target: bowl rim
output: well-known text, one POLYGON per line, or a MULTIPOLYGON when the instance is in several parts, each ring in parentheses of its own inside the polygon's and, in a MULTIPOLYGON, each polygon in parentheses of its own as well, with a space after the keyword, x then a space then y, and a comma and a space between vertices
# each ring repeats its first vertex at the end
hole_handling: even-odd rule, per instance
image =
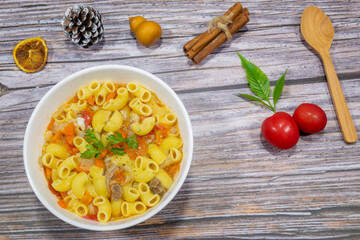
POLYGON ((181 100, 172 88, 169 87, 164 81, 152 74, 144 70, 135 67, 124 65, 109 64, 107 65, 102 65, 83 69, 72 74, 62 79, 49 90, 40 100, 37 104, 31 115, 26 128, 24 136, 23 151, 23 158, 26 175, 32 189, 35 194, 42 204, 53 214, 60 219, 74 226, 88 230, 103 231, 117 230, 127 228, 138 224, 149 219, 166 207, 170 201, 174 198, 182 186, 188 174, 191 165, 193 153, 193 133, 190 118, 186 109, 181 100), (58 88, 70 81, 80 76, 89 72, 103 70, 109 70, 111 69, 132 71, 152 79, 158 84, 162 85, 171 95, 175 100, 185 118, 185 125, 188 126, 188 156, 184 165, 184 170, 183 174, 178 176, 178 183, 162 203, 155 206, 153 211, 148 211, 139 216, 139 217, 124 223, 112 225, 103 224, 95 226, 80 222, 67 217, 56 210, 52 205, 48 204, 44 197, 41 194, 33 180, 30 176, 29 161, 27 155, 27 147, 29 144, 30 138, 29 140, 30 129, 33 124, 35 117, 39 113, 40 108, 53 93, 57 91, 58 88))

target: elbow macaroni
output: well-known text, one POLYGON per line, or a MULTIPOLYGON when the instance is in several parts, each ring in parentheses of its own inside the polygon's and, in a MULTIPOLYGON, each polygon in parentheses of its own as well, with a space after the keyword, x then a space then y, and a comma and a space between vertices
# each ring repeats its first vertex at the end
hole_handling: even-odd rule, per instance
POLYGON ((114 132, 119 129, 122 125, 123 121, 123 118, 120 112, 116 110, 113 112, 105 110, 98 110, 94 115, 92 119, 92 124, 96 132, 100 133, 103 128, 106 132, 114 132))
POLYGON ((163 124, 169 126, 171 126, 175 124, 177 120, 177 116, 173 113, 168 113, 163 116, 160 116, 156 115, 156 123, 159 124, 163 124))
POLYGON ((98 207, 98 210, 97 217, 99 221, 99 222, 103 223, 108 222, 111 216, 111 205, 109 201, 106 197, 102 196, 98 196, 100 197, 96 197, 93 201, 93 204, 98 207))
POLYGON ((175 148, 171 148, 168 155, 165 160, 161 165, 163 168, 173 164, 175 164, 181 161, 182 159, 182 152, 179 150, 175 148))
POLYGON ((129 106, 133 111, 139 115, 144 116, 150 116, 152 112, 152 109, 146 104, 142 103, 140 99, 138 98, 134 98, 134 99, 130 101, 129 106))
POLYGON ((55 117, 54 118, 55 122, 59 124, 64 123, 65 123, 66 119, 65 113, 62 113, 60 114, 55 117))
POLYGON ((142 123, 135 123, 131 124, 131 130, 137 135, 142 136, 148 134, 154 128, 155 124, 155 118, 153 117, 148 117, 143 120, 142 123))
POLYGON ((107 132, 114 132, 118 130, 122 126, 123 122, 123 118, 120 112, 116 110, 115 110, 104 127, 104 130, 107 132))
POLYGON ((166 170, 160 169, 156 174, 156 176, 159 180, 164 188, 167 190, 170 188, 173 183, 173 179, 164 171, 166 170))
POLYGON ((92 119, 92 125, 94 129, 97 133, 100 133, 102 129, 103 129, 107 122, 111 114, 111 111, 103 110, 98 110, 94 115, 92 119))
POLYGON ((119 88, 117 91, 117 96, 115 99, 111 99, 103 104, 102 108, 106 110, 108 110, 113 111, 122 109, 127 103, 129 98, 128 90, 125 88, 119 88))
POLYGON ((123 216, 126 217, 130 216, 131 215, 137 215, 145 212, 146 210, 146 206, 143 202, 139 201, 134 202, 130 203, 123 201, 121 205, 121 211, 123 216))
POLYGON ((66 178, 66 177, 70 176, 72 170, 76 168, 78 160, 78 157, 74 156, 72 156, 65 159, 65 160, 60 163, 57 169, 57 175, 62 179, 66 178))
POLYGON ((166 138, 162 141, 162 142, 159 147, 163 152, 167 154, 170 149, 173 148, 179 149, 183 145, 183 141, 180 138, 171 136, 166 138))
POLYGON ((99 90, 95 95, 95 103, 100 106, 103 105, 106 99, 107 94, 115 91, 115 84, 112 82, 107 82, 103 83, 99 90))
POLYGON ((89 85, 81 88, 79 90, 77 93, 77 97, 81 100, 84 100, 88 98, 97 93, 100 89, 100 82, 96 81, 91 81, 89 85))
POLYGON ((70 154, 67 148, 63 145, 58 144, 54 143, 50 143, 46 146, 45 151, 45 153, 52 153, 54 156, 59 158, 64 159, 70 156, 70 154))
POLYGON ((79 199, 80 199, 84 196, 85 192, 85 186, 88 182, 88 177, 86 173, 85 172, 81 172, 74 176, 74 177, 71 183, 71 189, 73 194, 79 199))
POLYGON ((75 146, 79 151, 81 153, 85 152, 87 149, 88 142, 82 137, 78 136, 76 136, 75 138, 74 136, 73 142, 75 146))
POLYGON ((150 144, 148 147, 148 152, 151 158, 159 165, 163 163, 166 158, 166 156, 159 147, 155 144, 150 144))
POLYGON ((71 183, 76 174, 77 173, 73 173, 67 177, 63 179, 58 179, 56 180, 51 184, 54 189, 59 192, 65 192, 71 190, 71 183))
POLYGON ((128 91, 137 97, 143 102, 149 102, 151 98, 151 94, 149 90, 147 90, 143 87, 136 83, 132 82, 131 82, 127 84, 127 87, 128 91))
POLYGON ((153 114, 157 116, 163 116, 169 112, 170 112, 169 108, 165 106, 164 107, 160 107, 157 103, 157 102, 153 96, 148 103, 148 105, 149 105, 151 109, 153 114))
POLYGON ((77 215, 81 217, 85 216, 88 214, 89 210, 88 206, 87 206, 83 203, 78 200, 75 196, 71 194, 65 197, 64 200, 67 204, 67 209, 73 212, 77 215))
POLYGON ((123 193, 123 197, 125 201, 129 202, 133 202, 139 198, 140 194, 138 190, 136 188, 132 187, 130 183, 129 183, 122 185, 123 193))
POLYGON ((111 199, 111 212, 112 210, 111 215, 113 217, 119 217, 121 214, 121 205, 122 201, 121 199, 117 200, 111 199))
POLYGON ((58 164, 61 160, 55 157, 53 153, 50 152, 43 155, 42 160, 42 164, 47 167, 49 168, 56 169, 58 164))
POLYGON ((91 179, 89 179, 89 180, 85 186, 85 190, 89 193, 92 198, 98 197, 98 195, 95 190, 94 186, 91 179))
POLYGON ((146 183, 142 183, 142 182, 138 184, 138 189, 140 193, 140 197, 142 201, 145 205, 149 207, 153 207, 158 204, 160 200, 160 196, 157 194, 152 194, 149 187, 146 183))
POLYGON ((100 196, 107 198, 109 197, 109 193, 107 189, 106 182, 106 177, 104 176, 98 176, 94 178, 93 177, 93 182, 94 188, 97 194, 100 196))

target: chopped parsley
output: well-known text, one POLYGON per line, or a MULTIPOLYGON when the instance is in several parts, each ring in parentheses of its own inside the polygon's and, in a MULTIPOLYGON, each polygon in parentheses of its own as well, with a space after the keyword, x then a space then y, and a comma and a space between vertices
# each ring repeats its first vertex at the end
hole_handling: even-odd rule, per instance
POLYGON ((138 143, 136 140, 136 136, 131 136, 127 138, 124 138, 119 132, 115 132, 115 133, 107 137, 108 143, 105 147, 102 141, 97 138, 93 129, 89 130, 89 129, 84 133, 86 133, 84 137, 87 142, 90 143, 86 146, 87 150, 81 154, 82 159, 83 158, 100 158, 100 154, 104 151, 110 149, 111 152, 116 155, 124 155, 125 153, 125 144, 129 148, 137 149, 138 147, 138 143), (124 143, 124 147, 123 147, 114 146, 120 143, 124 143))

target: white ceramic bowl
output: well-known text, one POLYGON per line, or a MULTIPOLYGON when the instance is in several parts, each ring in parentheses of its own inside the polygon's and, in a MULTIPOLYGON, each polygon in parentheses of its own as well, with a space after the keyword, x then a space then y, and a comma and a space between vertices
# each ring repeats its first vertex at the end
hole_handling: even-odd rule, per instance
POLYGON ((140 69, 132 67, 120 65, 103 65, 82 70, 69 76, 61 81, 48 91, 38 104, 32 114, 25 132, 23 153, 26 173, 31 186, 37 197, 47 209, 59 218, 72 225, 85 229, 103 231, 121 229, 135 225, 146 220, 156 214, 168 204, 174 197, 181 187, 188 173, 192 159, 193 147, 193 137, 191 123, 187 112, 183 104, 174 91, 165 83, 154 75, 140 69), (157 94, 160 99, 178 116, 178 122, 182 138, 184 143, 183 150, 183 159, 181 163, 180 172, 178 177, 172 186, 157 205, 143 214, 122 220, 108 222, 104 224, 79 217, 67 210, 60 208, 57 203, 57 198, 49 191, 42 167, 40 166, 39 159, 44 141, 44 133, 52 115, 57 109, 61 105, 74 96, 78 89, 95 79, 101 81, 110 80, 124 82, 135 81, 157 94))

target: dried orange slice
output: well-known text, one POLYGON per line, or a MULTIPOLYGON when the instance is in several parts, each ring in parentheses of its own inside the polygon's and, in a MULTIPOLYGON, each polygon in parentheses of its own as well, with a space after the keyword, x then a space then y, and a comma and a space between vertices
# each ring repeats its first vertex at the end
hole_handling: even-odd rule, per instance
POLYGON ((36 72, 42 69, 46 63, 47 57, 47 50, 48 52, 47 46, 45 40, 39 37, 32 38, 26 39, 18 43, 15 47, 13 51, 13 57, 16 64, 20 69, 26 72, 31 73, 36 72))

